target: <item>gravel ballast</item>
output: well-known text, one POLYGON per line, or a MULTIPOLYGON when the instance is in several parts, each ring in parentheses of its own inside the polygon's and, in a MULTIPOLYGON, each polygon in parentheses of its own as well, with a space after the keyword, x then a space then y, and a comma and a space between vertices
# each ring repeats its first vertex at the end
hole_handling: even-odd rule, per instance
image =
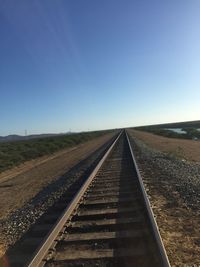
POLYGON ((138 140, 134 139, 135 140, 135 144, 138 149, 141 152, 136 154, 139 161, 147 162, 162 172, 162 179, 166 178, 167 182, 172 183, 175 189, 179 192, 181 197, 185 201, 186 205, 195 209, 199 210, 200 198, 200 164, 186 161, 187 160, 181 160, 162 152, 157 151, 148 147, 142 142, 138 140))
POLYGON ((200 266, 200 233, 199 235, 200 219, 199 205, 200 201, 200 164, 180 159, 168 153, 165 153, 152 148, 147 145, 142 141, 135 137, 133 132, 129 131, 131 143, 142 178, 162 237, 170 262, 172 267, 179 266, 200 266))

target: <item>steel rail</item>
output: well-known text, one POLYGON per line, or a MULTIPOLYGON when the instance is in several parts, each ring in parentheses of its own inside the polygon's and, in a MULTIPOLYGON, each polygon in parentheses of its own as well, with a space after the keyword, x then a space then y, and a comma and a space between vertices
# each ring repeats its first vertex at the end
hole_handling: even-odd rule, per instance
MULTIPOLYGON (((31 261, 25 266, 30 267, 41 267, 45 265, 48 253, 55 247, 58 241, 58 236, 63 233, 65 228, 66 228, 66 224, 77 209, 81 201, 94 178, 104 162, 107 158, 113 148, 120 137, 122 133, 122 131, 117 137, 113 143, 99 162, 94 170, 82 186, 81 188, 72 200, 63 213, 57 221, 52 230, 44 242, 37 251, 31 261)), ((170 267, 170 264, 162 241, 156 221, 155 221, 153 212, 145 190, 143 182, 133 153, 128 134, 126 133, 126 137, 130 151, 132 160, 133 160, 133 164, 135 168, 145 207, 147 212, 148 217, 153 236, 157 246, 159 258, 161 259, 162 267, 170 267)))
POLYGON ((143 197, 145 205, 146 205, 147 211, 149 217, 150 223, 154 237, 156 241, 161 258, 163 266, 164 267, 169 267, 171 266, 161 237, 158 226, 155 219, 154 214, 152 209, 147 195, 145 189, 141 175, 136 161, 135 157, 133 153, 132 147, 130 143, 129 137, 126 130, 126 136, 129 146, 133 162, 133 163, 135 167, 139 182, 143 197))
POLYGON ((64 228, 66 223, 70 218, 81 199, 84 195, 89 186, 93 180, 98 171, 101 167, 105 160, 108 156, 113 148, 120 137, 123 131, 121 131, 118 135, 113 143, 104 155, 91 174, 79 190, 75 196, 71 201, 60 217, 57 221, 52 230, 46 239, 37 251, 31 260, 26 266, 29 267, 41 267, 45 265, 45 257, 47 256, 49 249, 56 246, 54 243, 59 234, 60 233, 61 233, 64 228))

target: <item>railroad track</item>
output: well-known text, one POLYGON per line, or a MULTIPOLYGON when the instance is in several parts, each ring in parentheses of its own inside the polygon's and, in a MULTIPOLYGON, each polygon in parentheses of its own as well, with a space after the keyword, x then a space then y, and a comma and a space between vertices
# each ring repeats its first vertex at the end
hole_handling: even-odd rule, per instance
MULTIPOLYGON (((32 240, 30 239, 24 252, 25 260, 27 255, 27 261, 25 266, 31 267, 42 266, 49 267, 74 266, 97 266, 101 267, 108 266, 133 266, 144 267, 170 266, 158 229, 153 216, 133 154, 129 141, 128 136, 124 130, 118 137, 103 157, 89 177, 67 207, 39 248, 30 260, 30 244, 42 236, 46 227, 51 221, 51 216, 45 220, 34 232, 32 240)), ((19 257, 11 261, 10 266, 21 267, 19 257)), ((56 211, 52 216, 56 217, 56 211)))

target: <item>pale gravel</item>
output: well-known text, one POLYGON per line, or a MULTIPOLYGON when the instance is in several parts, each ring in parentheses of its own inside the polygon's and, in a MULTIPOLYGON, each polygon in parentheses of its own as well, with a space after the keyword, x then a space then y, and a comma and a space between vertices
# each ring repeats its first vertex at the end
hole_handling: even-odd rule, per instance
POLYGON ((149 147, 139 140, 131 137, 131 143, 136 155, 137 160, 144 163, 148 161, 148 166, 152 164, 152 168, 156 168, 163 174, 160 179, 165 179, 169 183, 173 184, 175 190, 179 192, 180 196, 188 207, 192 208, 199 211, 200 197, 200 164, 179 159, 174 156, 168 154, 154 149, 149 147))

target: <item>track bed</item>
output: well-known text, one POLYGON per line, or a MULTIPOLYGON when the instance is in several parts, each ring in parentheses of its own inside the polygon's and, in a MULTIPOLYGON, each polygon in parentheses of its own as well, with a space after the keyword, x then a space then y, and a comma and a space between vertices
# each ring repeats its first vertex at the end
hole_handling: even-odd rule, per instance
MULTIPOLYGON (((84 266, 90 267, 95 266, 127 266, 125 267, 134 266, 142 267, 151 266, 168 266, 167 256, 163 252, 163 248, 159 246, 155 236, 154 228, 150 219, 140 184, 131 153, 127 137, 124 131, 116 142, 101 166, 74 207, 69 217, 66 221, 62 229, 54 240, 41 261, 37 261, 37 257, 27 266, 44 266, 48 267, 69 266, 73 267, 84 266)), ((51 217, 38 227, 33 236, 33 240, 29 240, 29 244, 34 243, 34 238, 39 238, 45 230, 47 224, 51 223, 51 217)), ((56 216, 56 210, 52 217, 56 216)))

